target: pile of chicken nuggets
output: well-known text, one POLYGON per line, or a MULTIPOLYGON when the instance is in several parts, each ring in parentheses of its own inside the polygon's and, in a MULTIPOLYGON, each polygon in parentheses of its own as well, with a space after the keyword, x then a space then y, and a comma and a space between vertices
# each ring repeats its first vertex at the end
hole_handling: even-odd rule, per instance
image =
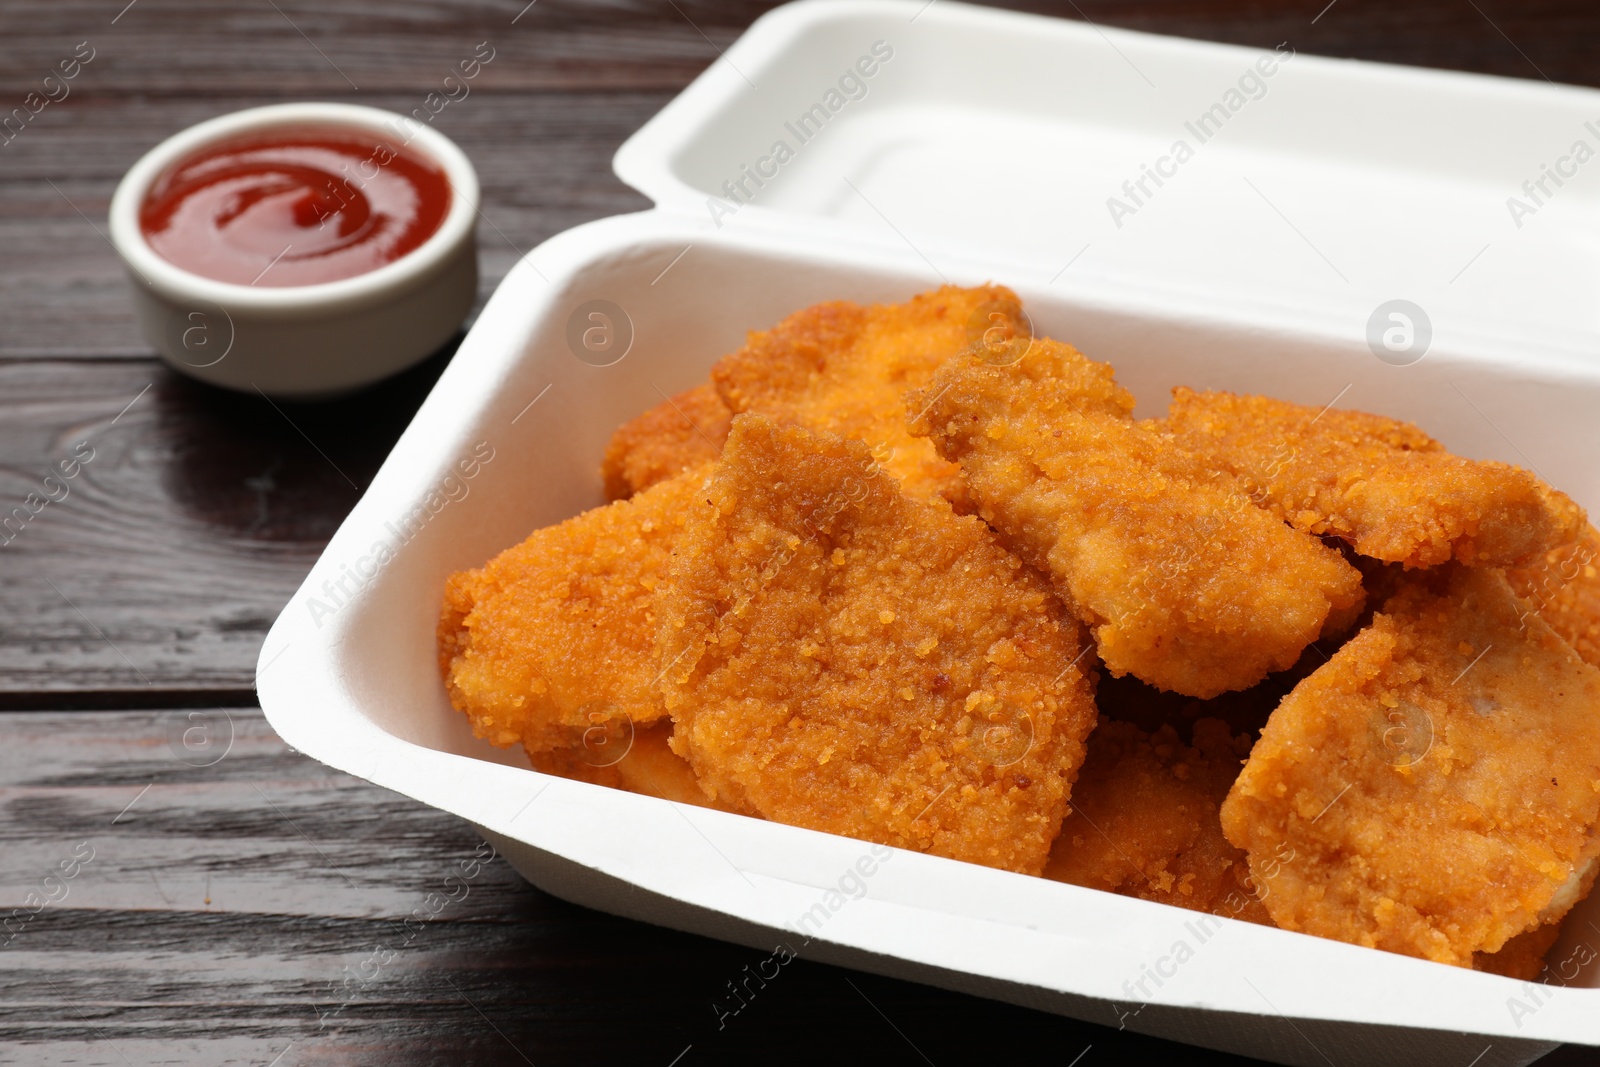
POLYGON ((610 503, 543 530, 447 583, 439 632, 439 663, 453 703, 491 743, 522 746, 540 771, 1449 963, 1531 979, 1567 911, 1590 890, 1600 863, 1600 538, 1574 502, 1519 467, 1456 457, 1414 426, 1377 415, 1178 387, 1165 417, 1140 420, 1111 366, 1031 331, 1015 293, 995 286, 942 288, 897 305, 821 304, 796 313, 719 360, 706 381, 617 429, 601 470, 610 503))

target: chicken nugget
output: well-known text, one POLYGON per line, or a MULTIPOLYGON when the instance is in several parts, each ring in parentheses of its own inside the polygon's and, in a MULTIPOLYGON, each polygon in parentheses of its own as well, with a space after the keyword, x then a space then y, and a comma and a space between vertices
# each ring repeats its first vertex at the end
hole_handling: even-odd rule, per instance
POLYGON ((737 809, 791 824, 1027 873, 1039 874, 1058 829, 1095 714, 1081 630, 1037 575, 997 545, 982 521, 956 515, 945 501, 908 498, 863 443, 741 414, 701 502, 693 510, 660 600, 664 696, 676 725, 674 743, 715 798, 737 809))
POLYGON ((1600 671, 1584 662, 1538 616, 1528 616, 1499 570, 1451 566, 1413 578, 1362 631, 1292 692, 1273 714, 1221 810, 1228 840, 1245 849, 1266 909, 1281 927, 1457 965, 1471 965, 1475 953, 1495 953, 1521 933, 1558 920, 1588 888, 1600 850, 1600 671))
POLYGON ((613 435, 604 453, 601 470, 607 499, 619 500, 717 458, 727 434, 732 416, 709 381, 672 396, 621 426, 613 435))
POLYGON ((702 469, 681 474, 634 496, 540 530, 480 568, 457 573, 448 580, 438 634, 440 663, 453 705, 470 717, 477 735, 503 747, 521 741, 528 752, 575 747, 587 731, 621 718, 642 727, 666 715, 657 690, 655 591, 691 503, 697 499, 708 472, 702 469))
POLYGON ((1468 565, 1501 567, 1527 565, 1551 549, 1576 538, 1585 524, 1581 508, 1530 473, 1504 463, 1468 460, 1454 455, 1410 424, 1355 411, 1314 408, 1264 397, 1179 388, 1166 418, 1157 422, 1184 446, 1241 478, 1259 504, 1305 532, 1339 538, 1366 556, 1415 568, 1436 566, 1453 558, 1468 565))
POLYGON ((1551 550, 1529 567, 1507 571, 1507 577, 1517 594, 1588 663, 1600 667, 1600 557, 1600 532, 1588 525, 1579 540, 1551 550))
POLYGON ((1089 360, 1070 346, 1040 338, 1018 363, 998 367, 964 354, 951 360, 924 389, 907 395, 912 431, 932 437, 946 458, 959 461, 980 515, 1003 534, 1010 547, 1052 577, 1062 598, 1093 631, 1102 661, 1114 675, 1130 674, 1160 688, 1203 699, 1251 686, 1271 671, 1290 668, 1311 641, 1348 625, 1364 603, 1359 573, 1335 551, 1252 505, 1232 479, 1129 417, 1133 399, 1115 383, 1110 367, 1089 360))
POLYGON ((907 434, 901 408, 904 391, 925 384, 943 361, 983 336, 976 327, 995 315, 1002 331, 1010 331, 1022 316, 1019 298, 1004 286, 984 286, 968 289, 946 286, 901 304, 864 306, 844 301, 821 303, 790 316, 768 331, 752 334, 744 347, 720 360, 711 374, 723 400, 732 411, 762 413, 780 421, 865 441, 910 496, 942 495, 961 506, 964 488, 956 465, 939 458, 930 444, 907 434))
POLYGON ((1194 723, 1194 747, 1183 744, 1170 724, 1148 734, 1134 724, 1102 718, 1089 740, 1088 753, 1072 791, 1070 811, 1051 852, 1044 877, 1228 917, 1271 925, 1267 913, 1253 894, 1244 852, 1225 840, 1218 811, 1251 745, 1248 735, 1233 736, 1225 722, 1205 718, 1194 723))
POLYGON ((537 771, 686 804, 731 810, 715 803, 700 786, 689 763, 670 749, 672 723, 665 719, 646 726, 634 727, 627 719, 611 719, 586 730, 579 746, 529 753, 530 762, 537 771))

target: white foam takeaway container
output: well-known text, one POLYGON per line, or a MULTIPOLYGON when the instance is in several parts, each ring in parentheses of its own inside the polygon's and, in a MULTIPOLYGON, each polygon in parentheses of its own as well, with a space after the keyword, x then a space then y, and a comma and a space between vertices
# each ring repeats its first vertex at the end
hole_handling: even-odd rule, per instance
POLYGON ((1600 974, 1588 945, 1600 944, 1600 897, 1574 911, 1550 960, 1573 961, 1566 984, 1539 986, 1039 879, 540 775, 521 756, 474 739, 439 681, 433 636, 445 577, 602 500, 597 461, 615 426, 696 381, 746 334, 817 300, 897 301, 942 283, 1004 282, 1020 292, 1039 330, 1109 362, 1152 414, 1177 383, 1364 409, 1415 421, 1460 453, 1530 466, 1591 508, 1600 506, 1597 293, 1600 93, 1565 87, 1296 55, 1294 41, 1261 51, 1150 36, 949 3, 808 1, 770 12, 617 153, 617 174, 656 201, 654 210, 584 225, 545 242, 509 273, 375 479, 268 636, 257 672, 262 708, 287 743, 328 764, 469 820, 535 885, 589 907, 769 950, 782 938, 810 957, 1287 1064, 1504 1065, 1527 1063, 1560 1042, 1600 1043, 1600 974), (1369 319, 1393 299, 1421 308, 1395 352, 1369 341, 1369 319))

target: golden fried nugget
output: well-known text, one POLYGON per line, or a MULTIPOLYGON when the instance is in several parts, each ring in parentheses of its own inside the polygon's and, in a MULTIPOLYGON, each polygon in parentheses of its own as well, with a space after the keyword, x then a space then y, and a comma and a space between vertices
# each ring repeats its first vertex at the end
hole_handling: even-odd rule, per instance
POLYGON ((667 719, 636 728, 625 720, 613 719, 590 729, 576 747, 529 753, 531 765, 542 772, 682 803, 731 810, 712 801, 699 784, 689 763, 670 749, 672 723, 667 719))
POLYGON ((574 747, 585 731, 623 717, 640 727, 666 715, 655 684, 661 668, 655 657, 655 592, 691 503, 698 498, 708 472, 702 469, 681 474, 626 500, 595 509, 535 533, 478 569, 456 573, 447 583, 439 633, 440 664, 454 706, 470 717, 477 735, 503 747, 521 741, 529 752, 574 747))
POLYGON ((1537 616, 1527 617, 1500 571, 1453 566, 1419 576, 1388 601, 1372 623, 1292 692, 1275 711, 1223 807, 1222 824, 1230 841, 1245 849, 1267 910, 1285 928, 1458 965, 1470 965, 1474 952, 1494 953, 1518 934, 1561 917, 1587 888, 1600 847, 1600 670, 1586 664, 1537 616))
POLYGON ((1363 603, 1360 575, 1333 550, 1252 505, 1231 478, 1128 417, 1133 399, 1115 383, 1110 367, 1089 360, 1070 346, 1040 339, 1019 363, 997 367, 963 354, 950 361, 927 387, 906 397, 914 432, 932 437, 946 457, 960 462, 979 513, 1030 563, 1051 575, 1064 600, 1094 632, 1101 659, 1114 675, 1131 674, 1157 687, 1204 699, 1253 685, 1271 671, 1289 668, 1309 643, 1350 623, 1363 603))
POLYGON ((1133 724, 1102 718, 1089 740, 1087 756, 1073 788, 1070 809, 1043 875, 1047 878, 1271 926, 1267 913, 1252 892, 1244 853, 1224 839, 1217 811, 1251 746, 1248 735, 1233 736, 1225 722, 1203 718, 1194 724, 1194 747, 1184 745, 1170 725, 1148 734, 1133 724))
POLYGON ((1161 426, 1186 447, 1241 478, 1257 502, 1305 532, 1339 538, 1367 556, 1412 567, 1432 567, 1454 558, 1471 566, 1521 566, 1578 535, 1585 522, 1580 508, 1532 474, 1508 464, 1459 458, 1410 424, 1360 412, 1309 407, 1263 397, 1179 389, 1161 426))
POLYGON ((1552 550, 1527 568, 1507 571, 1507 577, 1513 588, 1549 626, 1571 645, 1586 662, 1600 667, 1600 532, 1588 525, 1580 539, 1552 550))
POLYGON ((717 458, 727 434, 732 415, 709 382, 676 394, 621 426, 613 435, 605 451, 601 469, 607 499, 621 499, 717 458))
POLYGON ((979 519, 957 516, 943 500, 922 501, 904 495, 863 443, 739 415, 701 503, 691 513, 677 559, 659 596, 665 700, 676 724, 674 743, 712 795, 738 809, 794 825, 1034 874, 1042 869, 1095 716, 1089 679, 1079 665, 1083 634, 1039 577, 998 546, 979 519))
POLYGON ((723 400, 732 411, 762 413, 778 420, 867 442, 908 494, 925 498, 940 494, 960 505, 964 487, 955 464, 939 459, 931 445, 906 433, 901 400, 905 390, 925 384, 945 359, 969 346, 975 318, 982 323, 987 308, 1014 321, 1021 313, 1019 300, 1007 287, 985 286, 967 289, 946 286, 901 304, 863 306, 844 301, 821 303, 792 315, 767 332, 752 333, 744 347, 720 360, 711 374, 723 400))

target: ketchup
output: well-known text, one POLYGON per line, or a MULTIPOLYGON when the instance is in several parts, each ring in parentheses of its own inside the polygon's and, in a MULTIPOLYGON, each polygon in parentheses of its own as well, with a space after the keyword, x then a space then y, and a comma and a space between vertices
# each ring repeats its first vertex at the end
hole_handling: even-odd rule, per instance
POLYGON ((181 161, 155 183, 140 210, 140 227, 151 248, 176 266, 214 280, 266 287, 302 286, 350 278, 392 263, 420 246, 439 229, 451 205, 451 188, 442 168, 429 159, 393 146, 374 133, 320 129, 277 131, 213 145, 181 161))

